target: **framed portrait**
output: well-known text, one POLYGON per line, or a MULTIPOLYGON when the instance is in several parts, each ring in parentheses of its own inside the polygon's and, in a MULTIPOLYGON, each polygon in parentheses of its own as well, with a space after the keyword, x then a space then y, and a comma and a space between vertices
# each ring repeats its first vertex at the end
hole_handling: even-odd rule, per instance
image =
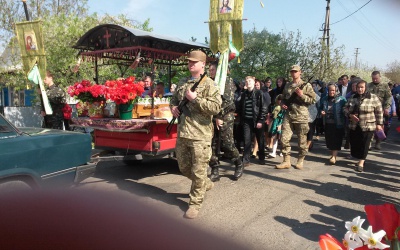
POLYGON ((37 50, 37 43, 36 36, 34 31, 29 31, 24 33, 25 42, 25 46, 27 51, 33 50, 37 50))
POLYGON ((218 12, 219 14, 223 14, 232 13, 234 10, 234 0, 219 0, 219 7, 218 12))

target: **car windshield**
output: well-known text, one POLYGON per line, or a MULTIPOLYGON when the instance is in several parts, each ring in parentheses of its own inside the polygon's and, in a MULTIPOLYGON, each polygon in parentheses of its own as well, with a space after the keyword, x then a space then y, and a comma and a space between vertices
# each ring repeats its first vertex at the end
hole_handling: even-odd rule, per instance
POLYGON ((10 137, 14 137, 18 135, 18 131, 1 115, 0 116, 0 139, 8 138, 10 137))

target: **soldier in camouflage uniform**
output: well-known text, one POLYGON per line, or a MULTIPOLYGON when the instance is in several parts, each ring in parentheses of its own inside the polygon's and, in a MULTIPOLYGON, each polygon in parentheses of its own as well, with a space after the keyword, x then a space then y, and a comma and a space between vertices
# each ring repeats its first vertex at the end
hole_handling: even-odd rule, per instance
POLYGON ((283 162, 275 167, 278 169, 288 169, 291 167, 290 156, 291 149, 290 142, 294 130, 298 137, 299 155, 295 169, 303 169, 304 159, 308 152, 307 141, 307 135, 309 128, 308 123, 309 115, 308 106, 316 102, 316 95, 310 83, 304 82, 301 78, 301 68, 297 65, 292 65, 290 72, 292 77, 292 81, 290 84, 286 84, 282 94, 284 98, 282 108, 288 111, 286 111, 282 127, 282 151, 284 158, 283 162))
MULTIPOLYGON (((218 151, 222 150, 226 156, 234 162, 235 168, 234 179, 237 180, 243 175, 243 166, 238 149, 236 147, 234 141, 233 133, 235 105, 234 100, 234 95, 236 88, 232 78, 227 77, 224 92, 222 99, 221 111, 218 115, 214 116, 214 120, 215 124, 214 129, 214 135, 212 141, 212 156, 210 160, 211 174, 210 179, 214 182, 220 180, 219 171, 219 158, 218 151)), ((216 71, 218 63, 214 62, 209 65, 210 78, 215 79, 216 71)))
POLYGON ((64 119, 63 110, 62 110, 66 102, 66 95, 64 90, 54 84, 53 79, 51 72, 47 71, 46 76, 43 81, 48 87, 48 89, 46 92, 51 107, 53 111, 53 115, 46 115, 44 111, 41 112, 42 116, 44 116, 44 127, 49 128, 63 130, 63 123, 64 119))
MULTIPOLYGON (((378 96, 379 99, 382 104, 382 106, 384 113, 384 124, 388 124, 389 114, 392 102, 392 95, 389 87, 387 83, 381 83, 381 76, 379 71, 373 71, 371 75, 372 81, 373 82, 368 83, 367 87, 367 91, 378 96)), ((381 144, 380 146, 381 141, 375 135, 375 149, 380 150, 381 148, 381 144)))
POLYGON ((176 155, 179 167, 182 174, 192 180, 190 194, 189 209, 185 212, 185 217, 191 219, 196 218, 202 205, 206 191, 213 187, 213 183, 207 176, 207 171, 208 165, 211 155, 211 143, 213 132, 213 128, 212 117, 220 112, 221 104, 221 99, 219 91, 212 79, 205 76, 193 93, 190 89, 199 79, 200 75, 204 73, 206 60, 206 54, 199 50, 191 52, 188 58, 188 67, 192 77, 189 81, 184 84, 178 86, 174 94, 171 98, 170 105, 171 111, 174 117, 179 117, 178 130, 178 136, 176 146, 176 155), (178 108, 179 103, 186 98, 189 102, 184 107, 181 115, 178 108))

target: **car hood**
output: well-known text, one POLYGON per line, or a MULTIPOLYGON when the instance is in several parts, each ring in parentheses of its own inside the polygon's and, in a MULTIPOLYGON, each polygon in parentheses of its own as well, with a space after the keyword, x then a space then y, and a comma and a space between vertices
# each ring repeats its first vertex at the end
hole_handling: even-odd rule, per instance
POLYGON ((42 128, 28 127, 22 127, 17 129, 26 134, 28 134, 32 136, 39 135, 51 135, 58 134, 73 133, 77 133, 75 132, 66 131, 55 129, 42 128))

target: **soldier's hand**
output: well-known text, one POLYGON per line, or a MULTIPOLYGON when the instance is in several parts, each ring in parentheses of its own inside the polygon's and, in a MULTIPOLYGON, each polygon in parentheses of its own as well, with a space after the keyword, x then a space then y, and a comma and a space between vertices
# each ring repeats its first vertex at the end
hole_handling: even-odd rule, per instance
POLYGON ((180 113, 178 107, 177 106, 173 106, 171 109, 171 112, 174 117, 179 117, 180 113))
POLYGON ((289 109, 288 108, 288 106, 286 105, 282 105, 282 108, 285 110, 289 109))
POLYGON ((189 89, 187 90, 185 95, 188 100, 191 101, 195 99, 196 99, 197 95, 197 92, 195 91, 193 92, 189 89))
POLYGON ((262 129, 262 123, 257 123, 256 128, 260 129, 261 127, 262 129))
POLYGON ((321 115, 323 116, 326 115, 325 111, 321 111, 321 115))
POLYGON ((219 131, 220 127, 221 129, 224 123, 224 121, 219 119, 216 119, 216 126, 219 131))
POLYGON ((302 89, 298 88, 297 87, 295 91, 299 97, 302 97, 303 96, 303 92, 302 89))

